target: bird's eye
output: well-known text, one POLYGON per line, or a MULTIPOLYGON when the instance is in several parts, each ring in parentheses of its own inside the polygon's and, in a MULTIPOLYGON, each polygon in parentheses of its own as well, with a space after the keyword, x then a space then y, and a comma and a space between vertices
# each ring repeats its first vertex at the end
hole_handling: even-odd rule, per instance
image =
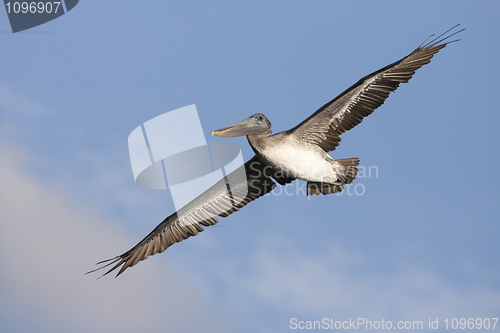
POLYGON ((263 120, 262 116, 258 116, 257 119, 261 121, 263 120))

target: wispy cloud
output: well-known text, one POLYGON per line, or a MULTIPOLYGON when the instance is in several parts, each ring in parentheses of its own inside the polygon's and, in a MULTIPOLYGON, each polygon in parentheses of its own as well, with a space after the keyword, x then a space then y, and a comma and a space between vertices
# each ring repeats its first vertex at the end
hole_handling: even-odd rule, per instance
POLYGON ((96 281, 97 275, 82 275, 86 270, 91 269, 93 263, 107 255, 114 255, 130 246, 135 240, 111 227, 112 223, 99 216, 89 208, 74 202, 69 194, 53 188, 22 172, 19 165, 30 159, 16 147, 0 145, 0 214, 2 222, 0 226, 0 267, 0 290, 6 291, 0 300, 1 308, 15 309, 15 316, 2 318, 3 322, 9 325, 33 320, 37 331, 79 331, 83 332, 96 331, 148 332, 225 331, 225 326, 211 319, 200 295, 190 282, 190 277, 169 262, 162 265, 150 265, 141 262, 141 267, 118 279, 107 277, 96 281), (32 318, 44 318, 38 321, 32 318))
POLYGON ((23 165, 48 178, 62 187, 69 189, 74 189, 75 199, 84 201, 95 209, 110 212, 120 211, 130 215, 136 214, 143 214, 145 210, 151 210, 162 205, 172 204, 166 191, 143 191, 135 186, 128 156, 123 154, 123 144, 126 148, 127 136, 120 139, 112 138, 97 148, 91 146, 96 140, 91 131, 85 129, 78 124, 71 123, 66 117, 60 116, 49 121, 45 119, 45 123, 38 121, 39 117, 52 116, 55 111, 44 106, 41 102, 31 95, 15 89, 0 81, 0 141, 11 142, 20 142, 19 146, 29 151, 30 162, 23 165), (138 207, 144 208, 140 213, 138 207))
POLYGON ((26 95, 15 91, 5 84, 0 81, 0 110, 7 112, 20 114, 24 116, 34 117, 43 116, 48 114, 48 109, 43 105, 37 101, 32 99, 26 95))
MULTIPOLYGON (((303 320, 322 320, 325 316, 337 320, 347 320, 359 317, 374 320, 386 319, 396 322, 400 320, 422 320, 427 324, 428 318, 471 318, 497 317, 500 309, 500 291, 483 286, 465 287, 454 283, 425 267, 409 265, 397 272, 374 272, 362 268, 367 266, 367 258, 361 254, 349 252, 339 246, 333 246, 323 254, 306 254, 297 250, 295 246, 277 235, 266 235, 249 262, 241 263, 237 261, 220 265, 217 277, 229 288, 227 304, 243 304, 237 311, 243 313, 261 308, 272 309, 276 315, 303 320)), ((283 321, 282 328, 287 330, 288 324, 283 321)))

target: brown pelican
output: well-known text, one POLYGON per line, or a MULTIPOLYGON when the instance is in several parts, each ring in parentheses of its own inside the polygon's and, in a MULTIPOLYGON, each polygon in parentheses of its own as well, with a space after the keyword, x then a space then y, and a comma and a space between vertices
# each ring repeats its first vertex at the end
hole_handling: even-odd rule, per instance
POLYGON ((383 103, 392 91, 396 90, 400 83, 408 82, 417 69, 430 62, 431 58, 449 43, 444 41, 463 30, 458 31, 446 37, 442 37, 456 27, 455 26, 430 42, 426 41, 407 56, 375 72, 364 77, 334 99, 327 103, 297 126, 287 131, 271 135, 271 122, 262 114, 258 113, 238 123, 212 132, 211 134, 223 137, 246 136, 256 155, 238 169, 221 180, 177 212, 169 216, 133 248, 119 256, 97 263, 105 265, 95 270, 113 265, 104 275, 122 266, 116 276, 150 256, 165 251, 169 246, 195 235, 204 230, 203 226, 215 225, 219 220, 215 216, 226 217, 256 199, 273 190, 276 185, 274 181, 283 185, 298 179, 307 181, 307 195, 328 194, 335 193, 343 190, 345 185, 353 181, 357 173, 358 158, 334 160, 327 152, 335 150, 341 140, 341 134, 357 125, 383 103))

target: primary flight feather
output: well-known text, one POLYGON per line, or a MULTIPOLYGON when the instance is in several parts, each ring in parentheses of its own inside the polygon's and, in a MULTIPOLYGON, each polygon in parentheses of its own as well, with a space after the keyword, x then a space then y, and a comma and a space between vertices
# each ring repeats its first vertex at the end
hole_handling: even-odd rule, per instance
POLYGON ((238 123, 211 133, 223 137, 247 136, 248 141, 256 155, 238 169, 222 179, 177 212, 167 217, 148 235, 130 250, 114 258, 99 262, 100 267, 87 273, 111 266, 104 276, 119 268, 116 276, 150 256, 165 251, 169 246, 202 232, 206 226, 215 225, 218 221, 217 216, 226 217, 258 198, 272 191, 276 185, 275 181, 282 185, 289 183, 296 179, 307 180, 307 195, 328 194, 340 192, 355 179, 359 162, 358 158, 334 160, 327 152, 335 150, 341 140, 341 134, 353 128, 380 106, 399 85, 409 81, 417 69, 429 63, 432 57, 451 42, 444 42, 464 29, 443 37, 458 25, 431 41, 421 45, 407 56, 379 70, 364 77, 334 99, 327 103, 297 126, 287 131, 271 135, 271 122, 262 114, 258 113, 238 123))

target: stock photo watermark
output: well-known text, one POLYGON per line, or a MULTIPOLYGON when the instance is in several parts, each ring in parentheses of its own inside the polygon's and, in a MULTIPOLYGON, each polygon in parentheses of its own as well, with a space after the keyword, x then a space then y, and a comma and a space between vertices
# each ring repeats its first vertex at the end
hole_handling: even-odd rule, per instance
POLYGON ((321 320, 300 320, 296 318, 291 318, 289 328, 295 330, 334 330, 384 330, 388 329, 409 330, 455 330, 459 329, 462 330, 467 329, 471 330, 478 329, 494 330, 497 326, 498 318, 429 318, 425 321, 420 320, 414 321, 393 321, 381 319, 379 320, 370 320, 367 318, 351 318, 341 321, 330 318, 324 318, 321 320))
MULTIPOLYGON (((316 183, 310 184, 301 180, 292 181, 296 178, 285 171, 278 171, 269 166, 262 167, 261 162, 252 162, 244 166, 244 160, 239 146, 230 142, 207 142, 195 104, 181 108, 167 112, 145 122, 133 130, 128 137, 129 153, 134 180, 138 186, 147 189, 161 189, 170 191, 176 211, 182 213, 182 209, 194 200, 198 200, 201 195, 210 189, 212 191, 225 190, 224 196, 231 199, 231 207, 237 206, 250 194, 255 197, 266 195, 304 196, 310 199, 312 195, 309 191, 312 186, 330 186, 330 184, 316 183), (274 187, 274 182, 261 181, 269 178, 288 180, 288 184, 274 187), (217 182, 220 186, 216 189, 212 188, 217 182), (252 179, 247 179, 247 173, 251 174, 252 179)), ((336 185, 334 195, 361 196, 366 193, 366 187, 361 180, 380 177, 378 166, 356 166, 343 167, 337 177, 345 180, 347 174, 354 175, 357 180, 352 184, 340 181, 336 185)), ((223 205, 211 212, 213 215, 225 214, 228 208, 223 205)), ((196 220, 183 222, 188 223, 200 222, 196 220)))
MULTIPOLYGON (((330 195, 340 196, 344 195, 349 196, 363 196, 366 192, 366 186, 362 183, 362 179, 379 178, 379 171, 378 166, 363 166, 361 165, 356 167, 358 171, 357 172, 355 184, 345 184, 343 190, 339 192, 330 195)), ((296 180, 294 182, 274 188, 275 189, 265 196, 301 196, 307 196, 309 201, 312 196, 307 195, 307 182, 296 180)))
POLYGON ((4 3, 12 31, 14 33, 26 30, 48 22, 60 17, 71 10, 78 4, 79 0, 69 0, 49 1, 45 0, 29 1, 16 1, 4 0, 4 3))
MULTIPOLYGON (((239 184, 232 184, 231 179, 225 178, 229 174, 235 174, 246 183, 246 174, 244 168, 239 168, 245 163, 239 146, 230 142, 213 142, 207 144, 195 104, 164 113, 148 121, 133 130, 128 139, 129 152, 134 179, 137 185, 146 189, 169 189, 177 211, 222 179, 227 179, 228 192, 239 184)), ((244 197, 247 193, 240 193, 244 197)), ((233 204, 238 204, 237 199, 233 204)))

